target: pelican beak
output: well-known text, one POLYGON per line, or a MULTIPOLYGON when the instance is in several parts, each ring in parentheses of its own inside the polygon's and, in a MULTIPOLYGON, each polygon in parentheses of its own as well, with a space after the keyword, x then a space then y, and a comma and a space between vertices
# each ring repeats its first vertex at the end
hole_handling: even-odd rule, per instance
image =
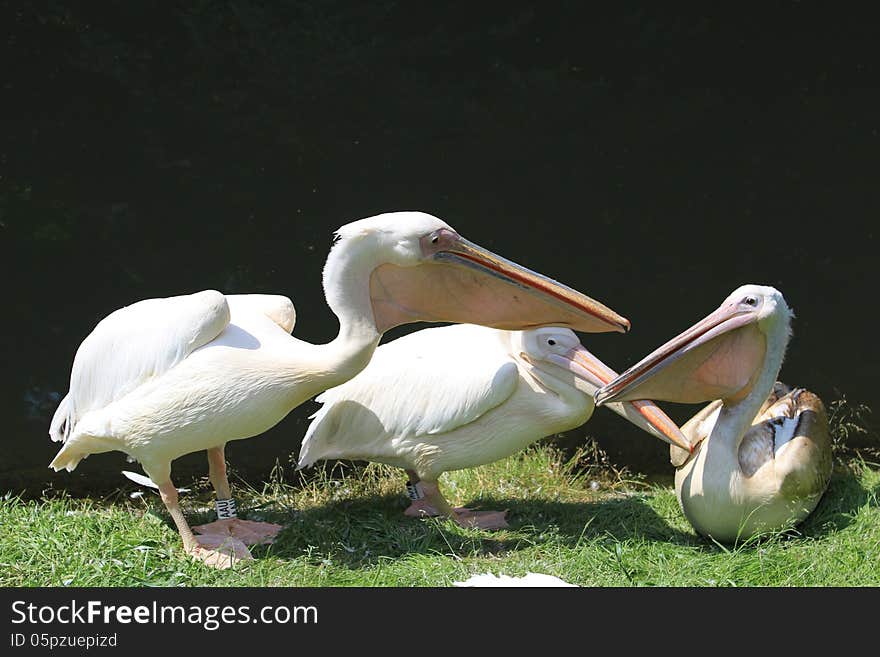
POLYGON ((549 307, 545 311, 559 316, 564 322, 541 318, 536 307, 531 308, 535 321, 530 322, 530 329, 543 325, 563 326, 585 332, 627 332, 631 326, 629 321, 601 303, 558 282, 506 259, 455 234, 449 237, 444 248, 434 254, 435 261, 455 264, 471 268, 477 273, 497 279, 533 297, 531 305, 527 299, 524 305, 536 306, 537 301, 549 307))
MULTIPOLYGON (((664 441, 691 452, 694 448, 677 425, 655 404, 648 400, 638 400, 633 402, 615 403, 609 404, 609 408, 645 431, 664 441)), ((553 363, 574 373, 576 387, 587 395, 592 397, 597 390, 617 377, 617 373, 587 350, 581 346, 573 349, 564 355, 551 354, 548 358, 553 363)))
POLYGON ((381 333, 397 325, 416 321, 469 323, 507 330, 523 330, 546 326, 560 326, 586 332, 627 332, 630 322, 599 302, 560 283, 510 261, 468 241, 451 229, 442 228, 420 237, 422 261, 416 266, 403 266, 387 263, 378 266, 370 273, 370 298, 377 330, 381 333))
POLYGON ((753 377, 765 355, 766 341, 755 322, 757 314, 753 309, 746 309, 735 303, 725 303, 715 311, 660 347, 597 391, 595 397, 596 405, 604 405, 612 402, 650 398, 685 403, 695 403, 717 399, 735 399, 747 392, 753 377))

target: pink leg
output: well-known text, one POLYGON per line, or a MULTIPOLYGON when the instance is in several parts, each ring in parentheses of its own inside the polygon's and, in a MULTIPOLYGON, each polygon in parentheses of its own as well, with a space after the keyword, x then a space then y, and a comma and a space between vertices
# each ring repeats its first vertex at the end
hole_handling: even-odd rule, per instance
MULTIPOLYGON (((419 476, 414 470, 405 470, 408 476, 407 489, 407 493, 411 500, 411 504, 403 513, 408 517, 417 518, 442 516, 443 514, 434 507, 424 496, 424 489, 419 476)), ((470 511, 469 509, 456 507, 455 512, 466 512, 470 511)))
POLYGON ((426 513, 423 515, 437 515, 451 518, 464 527, 487 529, 491 530, 504 528, 509 526, 505 519, 506 511, 475 511, 464 508, 453 508, 445 499, 440 490, 437 482, 423 480, 419 482, 425 498, 413 502, 413 503, 405 512, 408 516, 417 517, 416 513, 422 508, 434 512, 433 514, 426 513))
POLYGON ((163 482, 158 484, 161 496, 180 534, 186 552, 210 566, 223 569, 231 567, 235 562, 253 559, 244 543, 233 537, 227 537, 221 540, 209 537, 196 537, 188 525, 179 506, 177 490, 168 478, 163 482))
POLYGON ((407 485, 407 494, 411 501, 410 505, 403 513, 408 517, 418 518, 423 517, 435 517, 441 515, 439 511, 432 506, 424 497, 424 493, 420 478, 414 470, 406 470, 408 478, 407 485))
MULTIPOLYGON (((233 537, 248 545, 271 543, 282 527, 277 524, 243 520, 233 516, 219 519, 211 523, 197 526, 192 528, 208 540, 222 540, 228 537, 233 537)), ((209 466, 209 478, 215 490, 218 500, 231 500, 231 491, 228 481, 224 451, 225 445, 207 450, 209 466)))

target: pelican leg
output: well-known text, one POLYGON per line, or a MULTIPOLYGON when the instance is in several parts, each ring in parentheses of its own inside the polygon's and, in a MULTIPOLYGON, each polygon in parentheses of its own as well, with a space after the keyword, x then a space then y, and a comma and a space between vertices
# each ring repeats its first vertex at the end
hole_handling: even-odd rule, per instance
POLYGON ((211 537, 215 540, 221 540, 228 537, 233 537, 247 545, 272 543, 274 538, 281 529, 282 525, 240 519, 235 516, 235 508, 227 475, 224 446, 207 449, 209 468, 209 478, 215 490, 218 502, 218 516, 225 511, 226 517, 220 517, 214 522, 194 527, 195 531, 205 537, 211 537))
POLYGON ((222 569, 228 568, 238 561, 249 560, 253 559, 244 543, 235 537, 203 536, 195 536, 186 521, 178 502, 178 492, 170 480, 166 478, 164 482, 158 484, 161 497, 179 532, 186 552, 210 566, 222 569))
POLYGON ((434 509, 438 511, 440 515, 451 518, 458 524, 463 527, 486 529, 490 530, 504 528, 509 526, 505 519, 506 511, 475 511, 468 509, 456 509, 451 506, 440 491, 438 483, 433 481, 421 480, 421 485, 425 495, 424 500, 434 509))
MULTIPOLYGON (((407 494, 411 501, 410 506, 403 512, 408 517, 418 518, 427 517, 435 517, 445 515, 439 511, 427 500, 421 480, 417 473, 412 470, 406 470, 408 477, 407 486, 407 494)), ((457 512, 468 512, 471 510, 461 507, 453 509, 457 512)))
POLYGON ((408 478, 406 486, 407 490, 407 494, 411 501, 410 505, 403 513, 408 517, 418 518, 423 517, 435 517, 441 515, 441 512, 431 505, 425 497, 423 486, 419 477, 415 471, 411 470, 406 470, 408 478))
POLYGON ((207 455, 209 466, 209 478, 214 488, 218 499, 226 500, 232 498, 231 489, 228 481, 226 464, 225 459, 225 445, 218 447, 207 449, 207 455))

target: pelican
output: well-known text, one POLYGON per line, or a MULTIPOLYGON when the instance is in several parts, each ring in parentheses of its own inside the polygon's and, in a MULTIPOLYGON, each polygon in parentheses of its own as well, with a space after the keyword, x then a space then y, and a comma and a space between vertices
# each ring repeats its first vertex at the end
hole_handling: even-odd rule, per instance
POLYGON ((148 477, 154 482, 180 534, 186 552, 212 566, 227 567, 235 560, 251 558, 246 545, 269 540, 281 527, 267 523, 253 523, 236 519, 226 472, 224 448, 228 441, 251 437, 266 431, 302 402, 354 376, 367 365, 383 333, 396 325, 419 321, 477 322, 508 329, 560 323, 582 331, 627 331, 630 322, 603 305, 563 285, 502 258, 462 238, 444 221, 423 212, 388 213, 349 223, 338 230, 322 274, 326 301, 339 322, 338 336, 327 344, 313 345, 290 336, 296 318, 292 302, 287 297, 267 295, 224 295, 212 289, 189 295, 140 301, 111 313, 84 339, 73 361, 69 392, 59 405, 50 426, 50 438, 64 443, 49 467, 72 471, 83 457, 116 449, 139 461, 148 477), (195 536, 179 508, 177 491, 170 480, 171 462, 184 454, 207 449, 210 478, 217 495, 218 521, 199 528, 202 536, 195 536))
POLYGON ((721 542, 735 542, 761 533, 786 528, 803 520, 815 507, 827 487, 832 469, 831 449, 826 412, 818 396, 802 389, 792 390, 777 381, 791 332, 790 323, 793 314, 779 290, 767 286, 745 285, 735 290, 714 312, 653 352, 596 393, 597 405, 645 398, 690 403, 714 400, 681 428, 695 447, 693 455, 683 455, 672 447, 676 491, 682 510, 697 532, 721 542))
MULTIPOLYGON (((404 512, 411 517, 444 515, 464 526, 496 529, 507 526, 505 512, 453 509, 439 490, 438 479, 442 472, 473 467, 507 457, 542 437, 576 427, 589 420, 594 408, 593 393, 617 374, 584 348, 572 330, 560 326, 514 331, 461 324, 417 331, 379 347, 369 365, 350 381, 323 393, 316 399, 324 405, 313 416, 300 450, 298 468, 309 467, 319 460, 345 458, 381 462, 406 470, 409 477, 407 489, 413 504, 404 512)), ((641 428, 688 451, 690 446, 674 423, 651 402, 612 404, 612 409, 641 428)))

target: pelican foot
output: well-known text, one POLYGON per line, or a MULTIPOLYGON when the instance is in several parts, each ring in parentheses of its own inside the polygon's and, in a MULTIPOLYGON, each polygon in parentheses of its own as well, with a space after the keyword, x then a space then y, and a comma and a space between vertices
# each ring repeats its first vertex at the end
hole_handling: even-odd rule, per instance
POLYGON ((208 566, 220 569, 227 569, 239 562, 254 560, 247 547, 240 539, 226 535, 200 535, 195 537, 198 543, 187 551, 192 557, 204 562, 208 566))
POLYGON ((509 527, 506 518, 506 511, 479 511, 463 510, 463 512, 456 510, 455 520, 460 526, 470 528, 478 528, 488 530, 495 530, 509 527))
POLYGON ((206 524, 193 527, 193 531, 206 536, 231 537, 237 539, 246 545, 265 544, 272 543, 275 537, 283 527, 277 524, 253 521, 236 518, 228 518, 219 520, 206 524))
MULTIPOLYGON (((408 517, 414 518, 435 517, 445 515, 439 511, 425 499, 421 499, 412 502, 410 506, 403 513, 408 517)), ((457 507, 453 510, 457 513, 467 513, 472 511, 463 507, 457 507)))

